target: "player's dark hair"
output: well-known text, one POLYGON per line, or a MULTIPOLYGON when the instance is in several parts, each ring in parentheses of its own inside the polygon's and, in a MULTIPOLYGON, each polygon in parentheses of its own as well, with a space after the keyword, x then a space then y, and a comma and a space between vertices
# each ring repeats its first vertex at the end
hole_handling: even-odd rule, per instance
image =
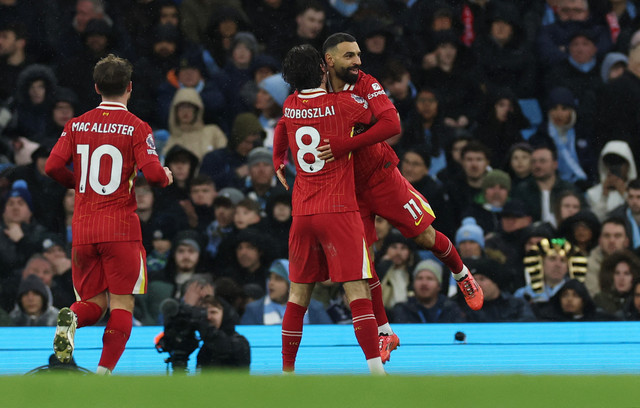
POLYGON ((317 88, 321 86, 324 73, 323 69, 324 61, 319 52, 312 46, 308 44, 304 44, 290 49, 285 58, 282 65, 283 71, 283 77, 287 83, 297 90, 310 89, 317 88))
POLYGON ((131 63, 126 59, 118 57, 113 54, 109 54, 108 56, 103 58, 95 65, 93 73, 93 78, 100 92, 103 96, 112 97, 123 95, 126 91, 128 84, 130 83, 133 69, 131 63))
POLYGON ((351 35, 347 33, 342 32, 338 32, 331 35, 326 39, 323 45, 323 55, 327 53, 331 49, 335 47, 340 43, 345 42, 357 42, 355 38, 351 35))

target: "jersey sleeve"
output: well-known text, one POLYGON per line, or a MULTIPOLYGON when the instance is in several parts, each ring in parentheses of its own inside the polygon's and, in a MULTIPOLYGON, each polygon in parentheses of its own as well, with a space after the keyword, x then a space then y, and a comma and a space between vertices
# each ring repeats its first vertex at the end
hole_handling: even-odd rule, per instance
POLYGON ((138 168, 141 168, 151 162, 159 162, 159 160, 151 128, 147 123, 141 121, 141 124, 136 127, 133 133, 133 148, 135 160, 138 168))
POLYGON ((286 131, 286 126, 285 121, 283 116, 278 122, 275 128, 274 134, 273 147, 273 161, 274 167, 276 171, 279 169, 281 164, 285 163, 288 146, 288 139, 286 131))
POLYGON ((397 110, 386 94, 381 84, 371 75, 363 75, 358 82, 358 86, 355 91, 368 102, 370 110, 375 117, 379 117, 385 111, 390 109, 397 110))
POLYGON ((58 140, 54 146, 50 154, 57 156, 62 159, 67 164, 72 161, 73 153, 73 134, 71 131, 71 123, 74 121, 68 121, 63 130, 58 140))

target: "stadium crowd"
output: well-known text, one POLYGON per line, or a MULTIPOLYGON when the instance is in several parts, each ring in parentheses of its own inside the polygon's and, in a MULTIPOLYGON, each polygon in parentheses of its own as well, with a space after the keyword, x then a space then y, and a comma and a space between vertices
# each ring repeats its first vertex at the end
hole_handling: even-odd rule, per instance
MULTIPOLYGON (((74 302, 70 253, 74 194, 44 175, 44 164, 66 121, 99 105, 90 72, 97 61, 111 52, 134 63, 133 93, 128 109, 151 125, 162 162, 172 170, 175 184, 157 191, 139 176, 134 184, 148 267, 148 293, 137 297, 134 318, 141 325, 161 324, 160 302, 170 297, 195 305, 214 294, 230 305, 236 324, 281 324, 289 288, 287 243, 291 219, 291 195, 276 180, 272 159, 273 134, 289 90, 279 71, 283 55, 294 45, 309 43, 321 50, 324 39, 334 32, 346 31, 357 37, 362 53, 362 70, 377 77, 400 114, 402 134, 388 141, 399 156, 401 174, 428 199, 437 216, 433 226, 451 238, 485 293, 483 310, 473 312, 457 293, 457 286, 437 259, 397 232, 382 217, 376 220, 375 264, 383 289, 383 298, 392 323, 640 320, 640 182, 636 166, 640 153, 640 0, 237 0, 0 0, 0 195, 3 207, 0 236, 0 325, 55 325, 57 310, 74 302), (213 285, 201 293, 186 290, 203 279, 213 285)), ((351 317, 341 286, 326 282, 316 288, 305 324, 350 323, 351 317)), ((296 167, 287 166, 287 178, 292 186, 296 167)))

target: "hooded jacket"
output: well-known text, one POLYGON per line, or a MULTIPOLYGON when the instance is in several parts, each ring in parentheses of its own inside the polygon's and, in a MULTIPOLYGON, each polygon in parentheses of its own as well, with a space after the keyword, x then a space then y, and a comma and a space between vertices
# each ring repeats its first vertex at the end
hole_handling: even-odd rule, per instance
POLYGON ((224 147, 227 145, 227 137, 217 125, 205 125, 203 120, 204 110, 204 105, 202 99, 196 90, 192 88, 181 88, 176 93, 172 101, 169 113, 169 126, 170 136, 163 150, 164 155, 175 145, 180 145, 193 152, 200 161, 207 152, 224 147), (178 120, 177 106, 182 103, 187 103, 196 107, 195 120, 190 124, 180 124, 178 120))
POLYGON ((222 367, 233 368, 249 368, 251 361, 250 345, 247 339, 243 336, 236 332, 235 327, 239 320, 237 312, 224 300, 219 299, 223 307, 223 318, 219 329, 209 326, 200 330, 203 343, 197 357, 197 363, 198 367, 203 367, 218 368, 222 367))
POLYGON ((603 221, 608 213, 619 206, 625 204, 625 196, 614 190, 610 191, 606 197, 603 193, 603 183, 608 174, 608 169, 603 161, 603 157, 608 154, 615 154, 624 158, 629 164, 629 169, 626 182, 636 179, 638 175, 635 161, 630 147, 626 142, 618 140, 611 140, 603 147, 598 160, 598 170, 600 182, 596 185, 587 190, 586 195, 587 201, 591 209, 596 215, 600 221, 603 221))
POLYGON ((54 94, 57 82, 55 74, 48 66, 38 64, 34 64, 25 68, 21 73, 18 78, 16 97, 17 103, 13 124, 22 135, 35 142, 40 142, 45 136, 49 119, 54 102, 54 94), (45 88, 45 100, 40 104, 36 105, 32 104, 29 95, 29 89, 35 80, 43 80, 45 88))
POLYGON ((561 289, 551 298, 548 304, 539 311, 539 319, 545 321, 594 321, 611 320, 612 317, 598 311, 596 305, 589 294, 585 286, 577 280, 572 279, 565 282, 561 289), (580 315, 573 315, 564 313, 561 306, 561 299, 563 294, 570 289, 574 290, 582 299, 583 303, 583 313, 580 315))
POLYGON ((57 322, 58 309, 52 306, 52 299, 50 291, 40 278, 35 275, 29 275, 21 281, 18 291, 17 301, 13 310, 11 311, 10 315, 16 326, 55 326, 57 322), (30 291, 34 291, 42 297, 43 301, 41 312, 39 315, 28 315, 23 308, 21 300, 22 296, 30 291))

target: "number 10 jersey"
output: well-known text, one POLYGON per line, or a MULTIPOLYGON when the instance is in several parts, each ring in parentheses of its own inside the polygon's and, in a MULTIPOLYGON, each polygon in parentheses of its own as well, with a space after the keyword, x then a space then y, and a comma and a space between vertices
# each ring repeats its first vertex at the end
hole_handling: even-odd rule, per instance
POLYGON ((328 94, 324 89, 313 89, 295 93, 286 99, 283 109, 288 139, 297 170, 292 199, 292 216, 357 211, 359 206, 356 201, 353 168, 353 161, 351 154, 330 163, 318 158, 318 147, 338 138, 352 137, 353 128, 356 123, 370 123, 371 115, 367 108, 367 103, 363 98, 348 92, 334 93, 328 94))
POLYGON ((133 185, 137 170, 152 161, 159 161, 154 142, 150 126, 128 111, 121 103, 103 102, 97 108, 69 121, 51 153, 63 159, 68 163, 72 162, 75 181, 75 201, 72 227, 73 245, 80 245, 104 242, 141 240, 140 223, 135 211, 137 207, 133 185))

